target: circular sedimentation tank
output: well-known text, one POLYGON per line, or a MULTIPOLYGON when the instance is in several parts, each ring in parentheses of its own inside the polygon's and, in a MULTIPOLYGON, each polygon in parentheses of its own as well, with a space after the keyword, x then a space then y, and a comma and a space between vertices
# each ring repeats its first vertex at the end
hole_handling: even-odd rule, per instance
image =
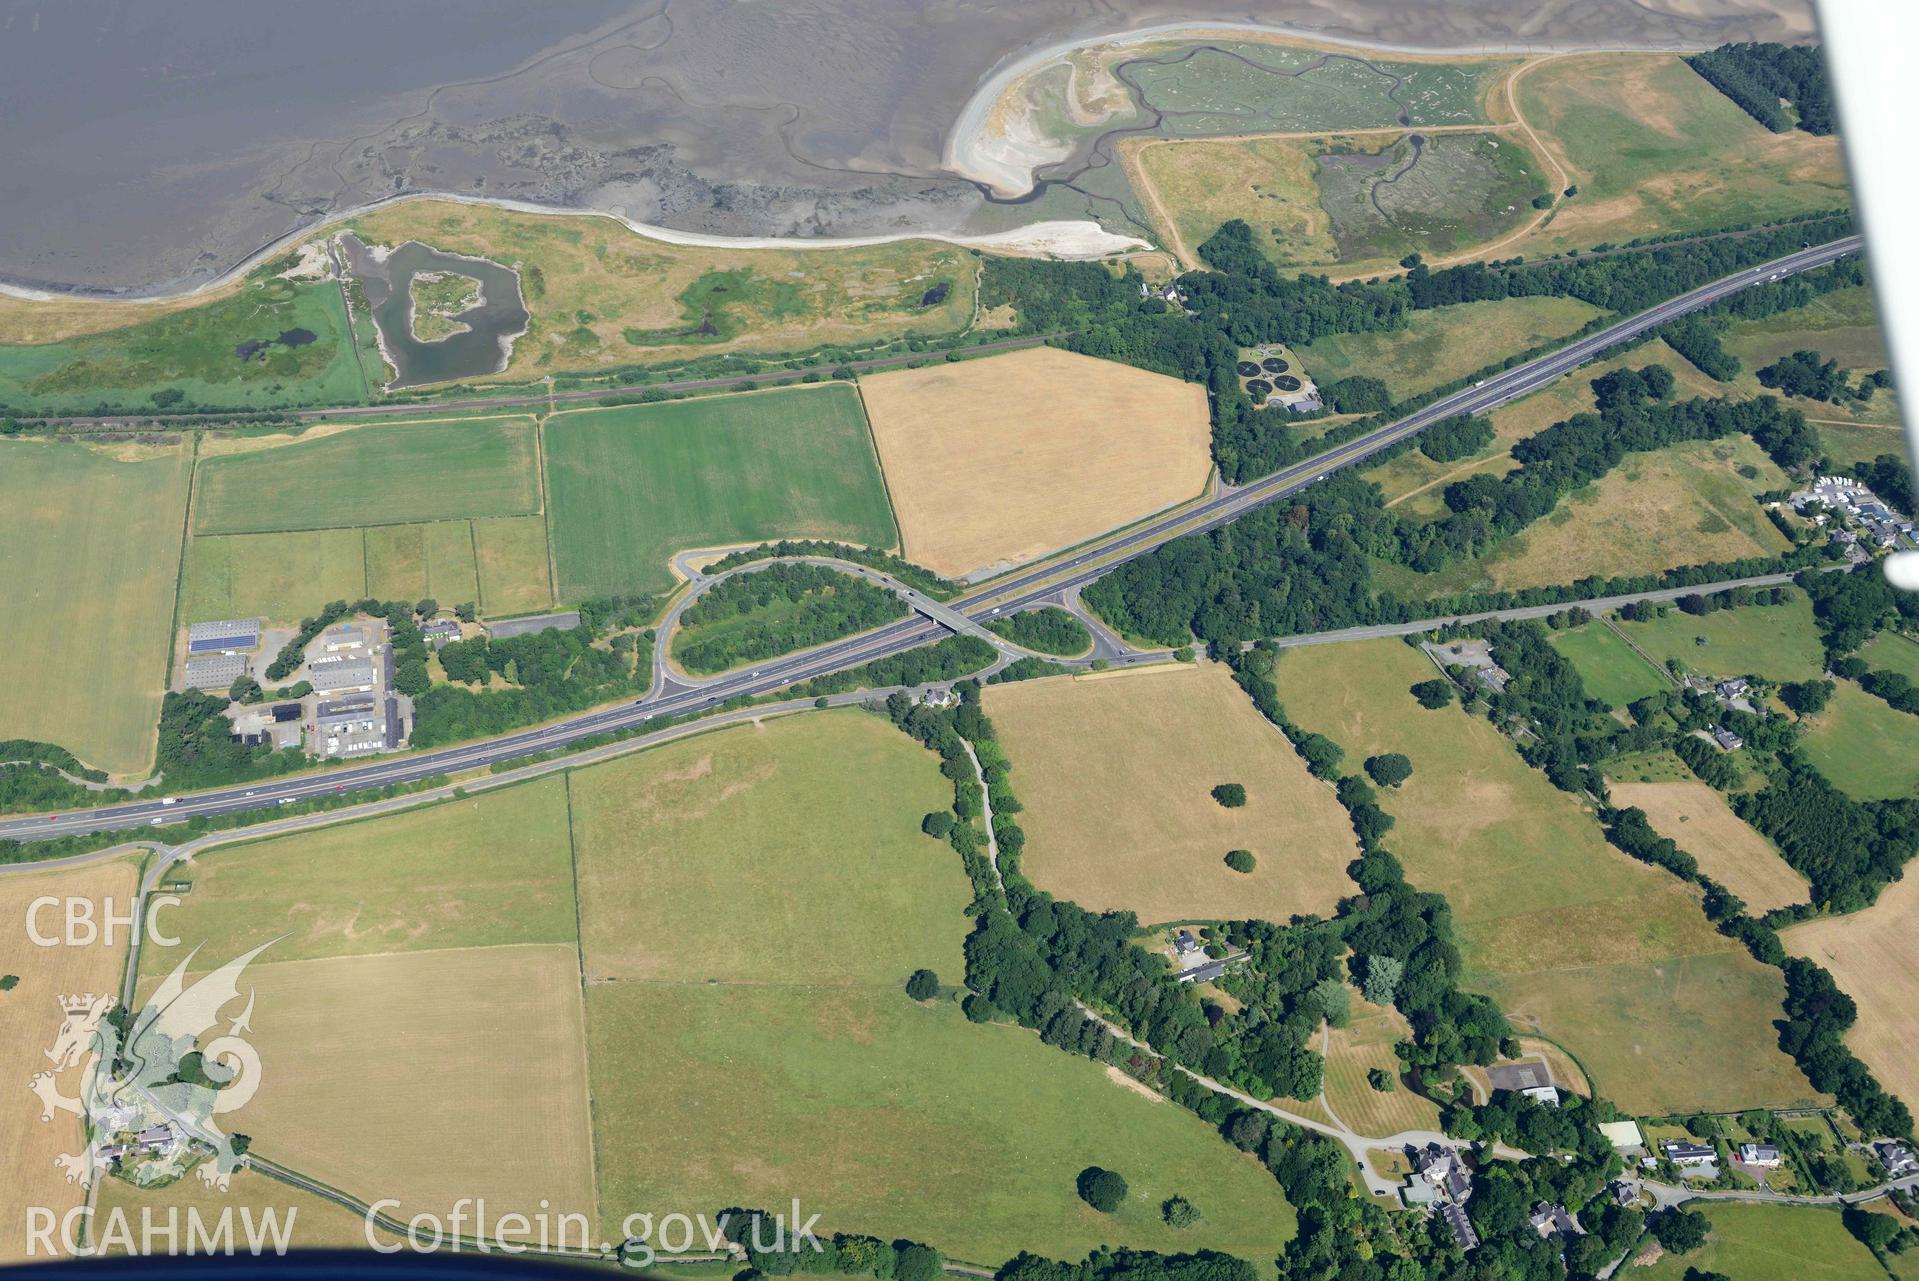
POLYGON ((1282 374, 1287 372, 1290 367, 1289 362, 1279 357, 1267 357, 1260 363, 1263 370, 1270 374, 1282 374))
POLYGON ((1250 380, 1246 385, 1246 389, 1249 394, 1257 395, 1270 394, 1274 386, 1264 378, 1250 380))
POLYGON ((1273 380, 1276 389, 1283 392, 1289 392, 1298 391, 1302 385, 1301 380, 1297 377, 1289 375, 1280 375, 1273 380))
POLYGON ((1238 362, 1236 367, 1238 375, 1244 378, 1256 377, 1260 372, 1260 366, 1253 361, 1243 360, 1238 362))

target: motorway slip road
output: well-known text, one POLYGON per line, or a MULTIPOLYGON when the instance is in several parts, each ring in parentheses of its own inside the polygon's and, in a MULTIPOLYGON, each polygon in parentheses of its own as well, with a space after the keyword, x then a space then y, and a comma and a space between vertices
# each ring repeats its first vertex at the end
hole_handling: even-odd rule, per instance
MULTIPOLYGON (((975 621, 1020 608, 1094 580, 1118 565, 1180 537, 1212 530, 1264 504, 1286 498, 1338 469, 1356 465, 1450 416, 1486 411, 1543 387, 1595 358, 1605 350, 1762 282, 1830 264, 1863 248, 1857 236, 1795 252, 1683 294, 1531 361, 1496 374, 1328 452, 1171 514, 1159 517, 975 589, 947 604, 975 621)), ((278 803, 410 782, 564 748, 581 738, 636 726, 654 717, 694 715, 733 698, 756 696, 917 647, 949 633, 935 622, 916 617, 849 640, 767 663, 694 690, 652 691, 639 701, 586 713, 554 724, 452 748, 401 755, 359 766, 195 793, 166 806, 158 798, 52 816, 39 815, 0 821, 0 839, 30 840, 142 826, 274 806, 278 803)))

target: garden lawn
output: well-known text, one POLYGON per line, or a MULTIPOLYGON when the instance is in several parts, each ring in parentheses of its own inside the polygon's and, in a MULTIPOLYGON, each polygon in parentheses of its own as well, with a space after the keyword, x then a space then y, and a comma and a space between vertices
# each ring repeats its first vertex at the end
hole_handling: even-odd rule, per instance
POLYGON ((600 594, 664 590, 672 584, 668 561, 676 551, 791 537, 829 539, 879 548, 895 546, 898 536, 857 393, 849 386, 830 384, 644 406, 561 412, 545 424, 550 536, 562 600, 576 601, 600 594))

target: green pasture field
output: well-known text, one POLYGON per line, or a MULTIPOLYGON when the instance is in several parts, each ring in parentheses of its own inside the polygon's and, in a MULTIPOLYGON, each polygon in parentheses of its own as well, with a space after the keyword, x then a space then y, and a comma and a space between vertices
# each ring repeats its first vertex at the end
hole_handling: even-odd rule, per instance
POLYGON ((157 917, 166 932, 182 939, 176 948, 143 948, 142 975, 164 974, 194 947, 204 945, 203 960, 214 965, 272 939, 261 963, 345 956, 533 943, 572 943, 577 936, 564 778, 556 777, 390 815, 204 852, 179 870, 193 888, 157 917))
POLYGON ((1735 1281, 1884 1281, 1886 1274, 1869 1249, 1846 1230, 1838 1210, 1828 1207, 1723 1203, 1705 1203, 1686 1208, 1702 1210, 1712 1223, 1706 1246, 1686 1256, 1665 1255, 1648 1267, 1627 1266, 1621 1273, 1638 1281, 1681 1281, 1695 1270, 1723 1275, 1735 1281))
POLYGON ((540 511, 534 427, 530 418, 511 417, 357 427, 346 432, 250 452, 219 455, 204 461, 197 472, 194 529, 207 534, 308 530, 467 517, 528 515, 540 511))
POLYGON ((1905 445, 1900 428, 1895 425, 1870 425, 1821 421, 1814 424, 1822 448, 1839 469, 1848 469, 1858 462, 1871 462, 1883 454, 1905 457, 1905 445))
POLYGON ((574 601, 605 593, 667 590, 671 585, 670 557, 679 550, 753 542, 785 536, 825 538, 889 549, 899 538, 857 393, 844 385, 827 384, 661 404, 559 413, 544 427, 551 540, 561 600, 574 601))
POLYGON ((1672 606, 1662 618, 1644 622, 1620 621, 1618 625, 1635 644, 1662 665, 1675 659, 1684 670, 1720 679, 1752 674, 1778 681, 1812 679, 1824 672, 1824 652, 1808 601, 1796 591, 1787 605, 1749 606, 1694 617, 1672 606))
POLYGON ((1329 216, 1341 262, 1379 261, 1386 267, 1412 251, 1431 256, 1446 255, 1494 238, 1534 216, 1530 201, 1549 187, 1516 137, 1485 134, 1449 133, 1427 137, 1416 155, 1410 140, 1399 139, 1380 149, 1375 142, 1324 149, 1317 159, 1315 172, 1320 202, 1329 216))
MULTIPOLYGON (((825 1210, 823 1227, 922 1240, 953 1256, 994 1265, 1023 1249, 1074 1259, 1103 1243, 1171 1252, 1212 1249, 1269 1260, 1295 1232, 1295 1218, 1276 1182, 1257 1160, 1226 1145, 1214 1128, 1167 1100, 1143 1097, 1088 1060, 1053 1049, 1022 1028, 971 1025, 950 999, 919 1007, 895 987, 593 983, 588 979, 588 1041, 599 1148, 602 1223, 646 1206, 768 1204, 781 1195, 825 1210), (1129 1183, 1129 1199, 1116 1215, 1101 1214, 1078 1200, 1073 1180, 1089 1164, 1117 1170, 1129 1183), (1162 1224, 1158 1205, 1176 1193, 1194 1202, 1206 1220, 1183 1231, 1162 1224)), ((957 976, 962 960, 954 947, 938 968, 957 976)))
POLYGON ((1433 712, 1419 707, 1408 687, 1433 675, 1429 661, 1396 639, 1302 648, 1284 653, 1276 671, 1281 701, 1301 727, 1331 736, 1353 761, 1390 750, 1405 753, 1415 766, 1411 779, 1380 797, 1398 823, 1387 842, 1415 886, 1444 894, 1453 908, 1473 988, 1492 994, 1519 1028, 1540 1030, 1569 1049, 1594 1075, 1596 1088, 1632 1114, 1811 1102, 1811 1090, 1770 1029, 1783 997, 1782 979, 1710 927, 1693 891, 1662 871, 1635 862, 1608 844, 1590 813, 1521 760, 1511 743, 1492 726, 1455 706, 1433 712))
POLYGON ((474 601, 486 615, 498 617, 551 606, 543 518, 528 516, 304 531, 193 536, 188 543, 180 594, 182 621, 258 616, 289 623, 312 615, 330 601, 368 598, 413 601, 429 596, 447 606, 474 601))
POLYGON ((363 531, 367 596, 384 600, 418 600, 426 596, 450 604, 480 600, 471 523, 461 520, 419 524, 374 526, 363 531))
POLYGON ((1148 102, 1172 115, 1163 128, 1177 134, 1247 133, 1264 131, 1329 132, 1345 129, 1476 123, 1485 120, 1484 99, 1495 76, 1511 64, 1506 62, 1389 62, 1336 53, 1327 59, 1321 50, 1245 41, 1210 41, 1213 46, 1179 62, 1155 65, 1153 53, 1133 62, 1128 75, 1138 81, 1148 102), (1396 78, 1403 78, 1397 97, 1388 97, 1396 78))
POLYGON ((546 527, 544 518, 520 517, 470 521, 477 562, 481 606, 489 615, 502 616, 544 609, 554 604, 546 527))
POLYGON ((1849 681, 1839 680, 1829 705, 1819 714, 1801 740, 1801 747, 1822 776, 1858 801, 1913 796, 1919 787, 1919 716, 1897 710, 1849 681))
POLYGON ((1596 621, 1577 628, 1551 632, 1551 643, 1578 671, 1590 696, 1602 699, 1616 708, 1623 708, 1633 701, 1661 692, 1672 686, 1662 673, 1637 654, 1619 635, 1604 623, 1596 621))
POLYGON ((836 711, 703 735, 573 774, 571 804, 579 867, 582 927, 589 972, 628 981, 703 981, 775 983, 803 973, 807 984, 893 985, 922 966, 950 969, 969 921, 960 913, 970 896, 953 851, 918 830, 923 814, 951 805, 951 787, 936 773, 938 761, 885 721, 858 711, 836 711), (809 905, 809 877, 831 884, 827 900, 809 905))
MULTIPOLYGON (((1721 339, 1726 349, 1741 360, 1743 368, 1731 386, 1748 397, 1771 393, 1758 382, 1756 371, 1795 350, 1814 350, 1853 373, 1855 384, 1859 376, 1890 366, 1874 294, 1870 286, 1855 286, 1824 295, 1800 308, 1758 319, 1734 321, 1721 339)), ((1863 407, 1855 402, 1835 403, 1788 397, 1782 398, 1812 419, 1895 427, 1900 423, 1897 391, 1881 389, 1863 407)))
POLYGON ((362 529, 337 529, 320 531, 194 537, 189 540, 180 590, 180 612, 183 623, 230 617, 258 616, 292 622, 311 615, 331 600, 357 600, 366 596, 366 548, 362 529))
POLYGON ((1898 672, 1919 682, 1919 642, 1900 633, 1886 632, 1874 637, 1860 651, 1860 655, 1872 669, 1898 672))
POLYGON ((190 454, 183 446, 130 450, 127 462, 84 445, 35 441, 0 442, 0 594, 7 601, 0 623, 0 735, 60 743, 95 768, 143 777, 153 762, 159 706, 166 683, 173 605, 191 467, 190 454))
POLYGON ((1517 83, 1518 106, 1526 121, 1568 169, 1579 195, 1561 203, 1549 222, 1515 247, 1530 258, 1561 250, 1624 243, 1636 237, 1709 230, 1848 206, 1852 202, 1837 138, 1770 133, 1674 55, 1629 53, 1569 56, 1543 61, 1526 71, 1517 83))
POLYGON ((917 1005, 900 988, 913 968, 932 967, 949 986, 961 978, 970 886, 951 848, 918 832, 921 814, 951 802, 936 759, 880 718, 848 711, 814 713, 718 732, 573 774, 572 787, 602 1221, 663 1204, 759 1204, 794 1196, 827 1212, 823 1227, 921 1239, 955 1256, 995 1264, 1023 1247, 1074 1258, 1103 1242, 1165 1250, 1212 1248, 1270 1258, 1293 1232, 1294 1217, 1271 1175, 1187 1111, 1112 1081, 1101 1066, 1043 1045, 1026 1030, 969 1023, 949 995, 917 1005), (1133 1192, 1118 1215, 1099 1215, 1077 1199, 1073 1179, 1089 1163, 1122 1171, 1133 1192), (1177 1192, 1195 1201, 1208 1221, 1181 1232, 1160 1223, 1158 1203, 1177 1192))
POLYGON ((1600 313, 1598 309, 1575 298, 1528 297, 1458 304, 1412 313, 1405 330, 1331 335, 1297 348, 1305 369, 1322 385, 1355 374, 1384 380, 1395 400, 1405 399, 1464 376, 1508 356, 1572 334, 1600 313))
POLYGON ((1723 396, 1725 388, 1705 377, 1660 339, 1644 344, 1613 360, 1587 366, 1526 396, 1498 407, 1485 415, 1495 429, 1495 439, 1476 455, 1443 463, 1433 461, 1414 449, 1367 471, 1367 478, 1379 484, 1387 504, 1415 516, 1439 516, 1445 513, 1443 493, 1445 483, 1479 472, 1502 474, 1517 465, 1510 453, 1512 445, 1576 414, 1595 411, 1592 380, 1618 369, 1663 364, 1674 374, 1679 398, 1723 396))
POLYGON ((0 344, 0 403, 36 413, 84 413, 103 403, 134 409, 165 407, 151 397, 169 389, 182 393, 184 405, 262 409, 362 401, 370 393, 350 343, 339 290, 333 283, 300 284, 276 279, 254 279, 232 295, 123 328, 43 345, 0 344), (243 359, 236 348, 269 340, 301 330, 314 336, 304 345, 273 344, 243 359))

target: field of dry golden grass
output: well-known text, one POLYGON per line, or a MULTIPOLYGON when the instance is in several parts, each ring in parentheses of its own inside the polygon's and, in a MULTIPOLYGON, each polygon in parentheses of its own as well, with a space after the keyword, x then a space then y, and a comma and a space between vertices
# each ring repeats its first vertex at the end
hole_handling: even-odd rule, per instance
POLYGON ((1198 496, 1210 475, 1208 411, 1203 387, 1125 365, 1043 347, 962 362, 873 375, 860 382, 907 558, 954 577, 989 567, 1012 567, 1198 496))
POLYGON ((1094 910, 1131 909, 1144 922, 1256 917, 1283 923, 1293 914, 1330 912, 1340 896, 1354 891, 1344 868, 1358 853, 1349 821, 1328 785, 1312 777, 1284 737, 1257 711, 1223 666, 1207 663, 1140 670, 1120 676, 1032 681, 989 687, 984 700, 1014 766, 1013 786, 1025 808, 1018 818, 1028 837, 1021 869, 1037 886, 1094 910), (1223 808, 1209 795, 1215 784, 1242 783, 1248 802, 1238 809, 1223 808), (1258 861, 1252 874, 1237 873, 1223 864, 1227 851, 1249 849, 1258 861))

